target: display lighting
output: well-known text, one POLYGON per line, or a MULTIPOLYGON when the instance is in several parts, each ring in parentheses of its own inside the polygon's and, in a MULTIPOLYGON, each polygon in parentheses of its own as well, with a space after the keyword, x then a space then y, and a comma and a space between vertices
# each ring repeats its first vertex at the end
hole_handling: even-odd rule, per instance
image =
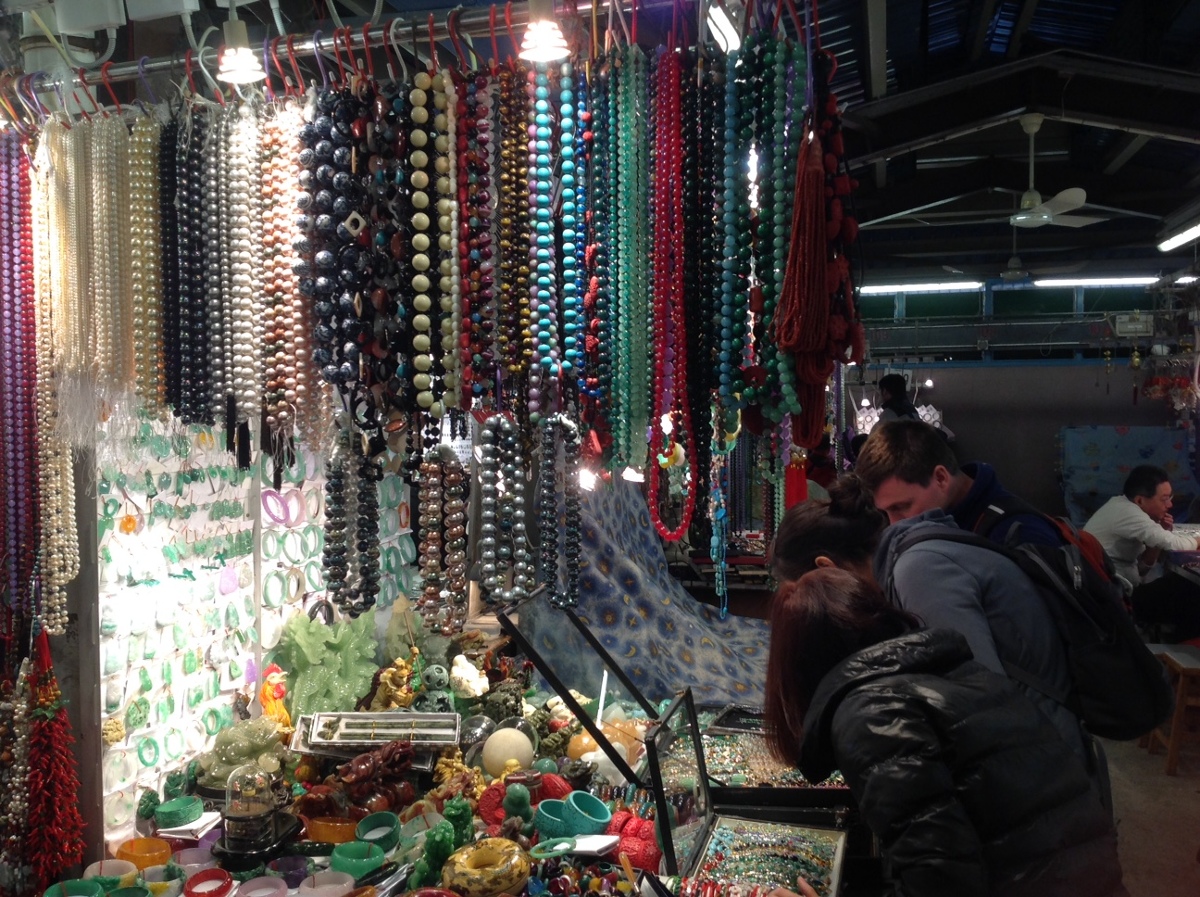
POLYGON ((952 282, 941 282, 879 285, 863 286, 860 292, 864 295, 873 295, 903 293, 947 292, 963 292, 981 290, 984 283, 977 281, 954 281, 952 282))
POLYGON ((1187 275, 1180 278, 1174 282, 1180 285, 1185 285, 1193 283, 1199 278, 1193 275, 1187 275))
POLYGON ((555 16, 553 0, 529 0, 529 23, 525 31, 519 56, 521 59, 532 62, 552 62, 567 58, 571 53, 555 16))
POLYGON ((721 2, 715 2, 710 4, 708 8, 707 19, 708 26, 721 50, 726 54, 738 50, 741 45, 740 33, 729 12, 721 2))
POLYGON ((598 476, 595 471, 582 466, 579 470, 579 482, 580 488, 586 491, 594 491, 598 481, 598 476))
POLYGON ((626 467, 621 474, 622 478, 628 481, 640 483, 644 482, 645 478, 643 472, 632 467, 626 467))
POLYGON ((1032 281, 1035 287, 1113 287, 1148 286, 1158 282, 1158 278, 1151 276, 1132 276, 1130 277, 1042 279, 1032 281))
POLYGON ((931 378, 927 378, 924 382, 924 388, 931 388, 934 386, 934 382, 931 378))
POLYGON ((865 408, 871 406, 870 400, 865 397, 860 400, 860 406, 865 408))
POLYGON ((1196 223, 1190 227, 1173 235, 1157 245, 1158 251, 1168 252, 1178 247, 1193 241, 1200 237, 1200 223, 1196 223))
POLYGON ((266 76, 259 58, 249 46, 248 33, 244 22, 236 18, 236 5, 230 5, 230 18, 224 25, 225 45, 220 55, 219 69, 216 78, 223 82, 233 84, 249 84, 264 80, 266 76))

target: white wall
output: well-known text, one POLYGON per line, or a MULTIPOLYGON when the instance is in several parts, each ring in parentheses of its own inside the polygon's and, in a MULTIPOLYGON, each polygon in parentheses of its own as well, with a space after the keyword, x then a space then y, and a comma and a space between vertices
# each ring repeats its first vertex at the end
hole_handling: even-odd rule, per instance
MULTIPOLYGON (((913 380, 920 383, 928 377, 934 379, 933 389, 920 389, 917 404, 932 404, 943 412, 944 423, 956 434, 956 450, 961 461, 982 460, 995 466, 1002 484, 1048 513, 1065 514, 1058 477, 1059 453, 1057 434, 1063 426, 1110 425, 1171 426, 1176 418, 1167 402, 1133 395, 1142 382, 1142 372, 1130 370, 1127 360, 1114 361, 1112 374, 1106 374, 1103 363, 1082 362, 1077 364, 944 366, 915 368, 913 380)), ((875 379, 874 371, 867 372, 868 379, 875 379)))

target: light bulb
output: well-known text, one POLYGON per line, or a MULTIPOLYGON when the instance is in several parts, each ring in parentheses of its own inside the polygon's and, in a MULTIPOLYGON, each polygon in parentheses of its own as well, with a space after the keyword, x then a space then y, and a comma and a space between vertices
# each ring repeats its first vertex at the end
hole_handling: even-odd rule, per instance
POLYGON ((529 0, 529 22, 523 38, 519 58, 532 62, 551 62, 567 58, 570 54, 570 49, 556 20, 553 0, 529 0))
POLYGON ((234 84, 251 84, 267 78, 258 56, 250 49, 247 30, 244 21, 232 18, 224 24, 225 45, 220 55, 219 69, 216 78, 222 82, 234 84))
POLYGON ((924 386, 927 388, 933 388, 934 382, 930 377, 924 381, 924 386))

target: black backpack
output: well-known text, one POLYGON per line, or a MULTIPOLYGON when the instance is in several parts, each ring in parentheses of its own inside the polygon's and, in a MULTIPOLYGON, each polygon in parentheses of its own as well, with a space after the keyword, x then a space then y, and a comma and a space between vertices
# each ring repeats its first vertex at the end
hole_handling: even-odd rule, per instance
POLYGON ((978 535, 958 530, 917 531, 901 538, 894 549, 899 553, 920 542, 938 540, 968 544, 1001 554, 1014 562, 1033 581, 1056 624, 1067 656, 1072 683, 1071 693, 1065 694, 1017 666, 1003 661, 1009 677, 1047 696, 1071 710, 1094 735, 1120 740, 1137 739, 1163 722, 1173 711, 1174 697, 1162 665, 1142 641, 1125 606, 1123 592, 1112 576, 1111 563, 1101 549, 1098 555, 1106 569, 1098 567, 1092 547, 1096 540, 1064 520, 1048 518, 1064 535, 1063 544, 1056 546, 1032 543, 1002 545, 978 535))

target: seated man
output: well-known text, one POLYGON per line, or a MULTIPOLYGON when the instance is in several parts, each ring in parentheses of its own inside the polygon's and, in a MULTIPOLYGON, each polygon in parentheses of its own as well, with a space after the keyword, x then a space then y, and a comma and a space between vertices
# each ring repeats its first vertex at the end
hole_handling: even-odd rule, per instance
POLYGON ((860 452, 854 471, 874 499, 876 507, 893 523, 913 517, 932 509, 946 510, 960 528, 1005 544, 1011 533, 1018 541, 1054 545, 1061 545, 1061 537, 1055 526, 1034 508, 1009 492, 998 481, 994 468, 984 462, 973 462, 960 467, 952 449, 937 429, 921 421, 903 419, 882 424, 874 429, 860 452))
POLYGON ((1172 489, 1166 470, 1152 465, 1140 465, 1132 469, 1125 482, 1122 495, 1112 497, 1085 524, 1084 529, 1096 537, 1112 560, 1117 574, 1124 582, 1136 618, 1145 623, 1172 623, 1176 640, 1183 641, 1200 636, 1200 591, 1181 577, 1170 573, 1155 580, 1147 580, 1146 575, 1156 564, 1162 550, 1193 551, 1200 549, 1200 538, 1172 531, 1172 489))

